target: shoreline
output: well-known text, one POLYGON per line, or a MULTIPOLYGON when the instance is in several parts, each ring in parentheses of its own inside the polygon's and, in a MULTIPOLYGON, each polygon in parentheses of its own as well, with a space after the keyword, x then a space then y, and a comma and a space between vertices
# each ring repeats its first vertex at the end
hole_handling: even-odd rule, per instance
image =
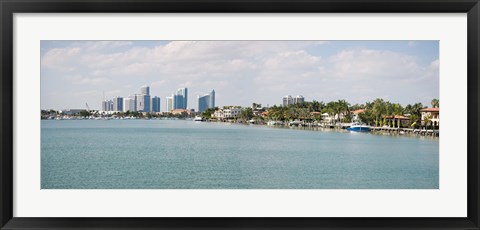
MULTIPOLYGON (((246 122, 235 122, 213 121, 195 121, 191 119, 158 119, 154 118, 150 119, 142 119, 137 119, 42 119, 40 120, 63 121, 83 121, 81 120, 90 121, 103 121, 116 120, 120 121, 139 120, 176 120, 193 122, 200 123, 230 124, 234 125, 247 126, 253 126, 269 128, 284 129, 300 130, 311 131, 332 132, 349 133, 358 133, 360 132, 348 131, 342 126, 326 125, 328 126, 306 125, 278 125, 258 124, 254 124, 246 122)), ((439 130, 412 129, 402 128, 378 127, 371 127, 371 130, 368 132, 361 132, 373 135, 390 136, 400 136, 420 138, 428 137, 432 139, 439 139, 439 130)))

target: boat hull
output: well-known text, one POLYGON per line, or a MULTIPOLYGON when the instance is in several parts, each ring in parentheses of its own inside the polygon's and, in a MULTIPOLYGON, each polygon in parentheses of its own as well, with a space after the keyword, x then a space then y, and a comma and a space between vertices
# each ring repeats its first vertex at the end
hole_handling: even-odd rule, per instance
POLYGON ((370 127, 362 126, 357 126, 355 127, 351 127, 347 128, 348 131, 361 132, 368 132, 370 131, 370 127))

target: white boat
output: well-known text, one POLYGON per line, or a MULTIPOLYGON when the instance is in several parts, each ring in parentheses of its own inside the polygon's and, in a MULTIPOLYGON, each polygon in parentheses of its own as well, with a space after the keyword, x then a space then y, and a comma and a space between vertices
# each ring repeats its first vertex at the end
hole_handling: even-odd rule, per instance
POLYGON ((293 121, 288 123, 290 124, 288 125, 293 126, 298 126, 302 124, 304 122, 298 121, 293 121))
POLYGON ((203 118, 201 116, 197 116, 192 120, 197 121, 203 121, 203 118))
POLYGON ((268 120, 267 125, 272 126, 279 125, 283 125, 283 122, 281 121, 271 121, 273 120, 269 121, 268 120))

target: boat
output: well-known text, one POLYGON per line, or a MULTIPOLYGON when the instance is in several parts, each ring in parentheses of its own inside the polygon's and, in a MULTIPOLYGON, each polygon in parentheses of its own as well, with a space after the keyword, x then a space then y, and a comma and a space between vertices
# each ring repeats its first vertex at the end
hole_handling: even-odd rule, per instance
POLYGON ((271 121, 273 120, 269 121, 268 120, 267 125, 272 126, 279 125, 283 125, 283 122, 281 121, 271 121))
POLYGON ((370 126, 363 124, 356 123, 352 123, 350 127, 347 128, 348 131, 361 132, 369 132, 370 130, 370 126))
POLYGON ((192 120, 197 121, 204 121, 202 117, 201 116, 197 116, 192 120))
POLYGON ((298 126, 302 124, 304 122, 298 121, 291 121, 293 122, 289 122, 289 126, 298 126))

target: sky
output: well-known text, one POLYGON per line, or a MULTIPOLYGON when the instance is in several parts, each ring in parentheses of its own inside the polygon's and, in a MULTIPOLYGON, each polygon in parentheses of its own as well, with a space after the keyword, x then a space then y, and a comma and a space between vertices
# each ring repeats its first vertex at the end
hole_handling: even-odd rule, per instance
POLYGON ((361 104, 380 98, 404 105, 420 102, 425 105, 430 105, 431 100, 439 97, 439 41, 433 41, 41 41, 41 109, 85 109, 87 102, 91 109, 101 109, 102 99, 111 99, 116 96, 126 97, 140 92, 140 86, 150 85, 150 95, 161 97, 161 110, 166 111, 165 98, 184 86, 189 89, 188 108, 198 109, 197 96, 205 94, 214 89, 216 93, 216 106, 232 105, 249 106, 255 103, 267 106, 282 104, 282 97, 288 95, 305 97, 305 101, 321 101, 326 102, 343 99, 352 104, 361 104))

